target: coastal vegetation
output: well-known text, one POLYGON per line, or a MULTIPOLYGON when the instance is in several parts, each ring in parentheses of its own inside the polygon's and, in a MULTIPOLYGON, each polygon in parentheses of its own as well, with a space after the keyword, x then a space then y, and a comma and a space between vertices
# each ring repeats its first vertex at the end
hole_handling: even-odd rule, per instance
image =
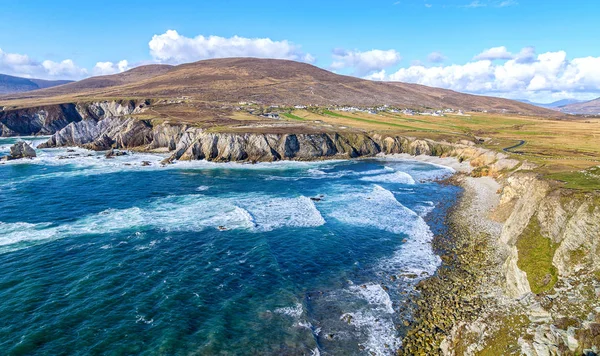
POLYGON ((540 230, 539 222, 536 218, 532 218, 529 224, 523 233, 518 239, 517 246, 519 253, 518 267, 526 273, 532 292, 538 294, 551 290, 557 281, 557 269, 553 266, 552 262, 557 246, 549 239, 542 236, 540 230))

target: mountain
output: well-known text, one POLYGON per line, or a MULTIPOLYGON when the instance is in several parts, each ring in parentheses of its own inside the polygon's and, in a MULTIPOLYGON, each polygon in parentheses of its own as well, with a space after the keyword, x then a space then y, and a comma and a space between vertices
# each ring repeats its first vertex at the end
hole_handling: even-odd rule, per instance
POLYGON ((561 112, 571 114, 597 115, 600 115, 600 98, 598 98, 590 101, 577 103, 564 106, 559 108, 561 112))
POLYGON ((34 79, 24 78, 0 74, 0 94, 5 94, 25 92, 67 84, 73 81, 60 80, 52 81, 38 79, 34 79))
POLYGON ((227 58, 207 60, 175 66, 155 65, 139 67, 120 74, 92 78, 54 88, 0 97, 0 103, 25 106, 61 103, 85 99, 134 98, 171 98, 184 96, 207 102, 234 103, 242 101, 252 101, 267 104, 290 105, 357 105, 364 106, 388 104, 401 107, 442 109, 449 108, 476 111, 510 112, 529 115, 550 116, 561 115, 555 112, 516 101, 498 98, 464 94, 448 90, 397 82, 377 82, 336 74, 308 64, 285 60, 246 58, 227 58))
POLYGON ((551 109, 557 109, 564 106, 583 102, 583 101, 572 99, 565 99, 561 100, 550 103, 545 104, 532 102, 528 100, 517 100, 519 101, 528 104, 544 108, 551 109))

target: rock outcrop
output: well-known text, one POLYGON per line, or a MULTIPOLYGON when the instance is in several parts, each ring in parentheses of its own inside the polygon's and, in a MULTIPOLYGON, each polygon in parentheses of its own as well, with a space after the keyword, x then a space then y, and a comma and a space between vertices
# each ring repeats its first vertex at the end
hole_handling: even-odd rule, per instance
MULTIPOLYGON (((541 239, 549 246, 547 258, 548 271, 543 271, 550 275, 566 278, 576 275, 582 271, 600 271, 600 196, 596 193, 581 193, 556 187, 532 174, 516 174, 508 178, 502 194, 501 205, 510 208, 512 212, 506 221, 500 238, 501 242, 510 248, 518 250, 519 241, 532 235, 534 239, 541 239)), ((553 278, 535 282, 529 278, 530 282, 522 281, 517 286, 507 282, 507 292, 514 297, 521 297, 532 290, 531 282, 534 290, 550 290, 553 285, 553 278), (541 285, 542 281, 548 284, 541 285)), ((517 280, 522 279, 507 272, 507 279, 517 280)))
POLYGON ((0 160, 13 160, 25 158, 32 158, 36 157, 36 153, 34 149, 30 145, 22 141, 17 143, 10 147, 10 155, 6 156, 0 158, 0 160))
POLYGON ((15 109, 4 108, 0 113, 0 137, 40 135, 50 135, 56 133, 70 124, 80 122, 85 119, 100 120, 110 117, 117 117, 142 111, 149 103, 148 101, 128 100, 120 100, 118 101, 109 101, 61 104, 29 108, 15 109))
POLYGON ((9 110, 0 111, 0 137, 39 135, 45 135, 52 134, 72 122, 76 122, 82 119, 76 104, 61 104, 41 107, 9 110))
MULTIPOLYGON (((600 271, 600 193, 569 190, 539 177, 532 173, 514 172, 505 179, 501 179, 503 186, 499 204, 492 216, 503 223, 502 232, 489 237, 493 247, 487 272, 495 283, 485 286, 484 280, 479 281, 484 287, 477 297, 488 301, 488 306, 479 312, 477 320, 456 324, 444 342, 443 353, 450 355, 488 353, 499 354, 508 349, 530 356, 585 354, 597 354, 600 350, 600 271)), ((473 239, 479 238, 474 234, 473 239)))
POLYGON ((71 123, 54 134, 41 148, 68 146, 79 146, 93 150, 126 149, 159 152, 171 152, 171 156, 164 163, 172 162, 176 160, 204 160, 221 162, 232 161, 246 161, 250 162, 288 160, 313 160, 317 159, 370 157, 381 153, 386 154, 407 153, 413 155, 454 156, 461 159, 472 159, 472 164, 481 169, 475 174, 486 175, 493 175, 505 170, 515 168, 520 162, 508 159, 506 155, 475 147, 469 142, 454 144, 410 137, 366 133, 361 131, 339 131, 325 130, 321 132, 312 131, 304 133, 272 133, 268 133, 214 132, 184 124, 154 123, 147 120, 139 120, 124 114, 105 117, 97 115, 87 117, 78 122, 71 123))

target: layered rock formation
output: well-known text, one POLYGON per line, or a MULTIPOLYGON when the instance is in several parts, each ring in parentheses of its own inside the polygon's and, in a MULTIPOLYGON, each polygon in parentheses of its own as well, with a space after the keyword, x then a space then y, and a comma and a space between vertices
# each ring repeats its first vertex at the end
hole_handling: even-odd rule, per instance
POLYGON ((79 122, 85 119, 99 120, 110 117, 116 117, 130 114, 141 111, 147 105, 146 101, 123 100, 119 101, 108 101, 84 103, 71 103, 19 109, 8 109, 0 110, 0 137, 39 135, 48 135, 53 134, 62 129, 71 123, 79 122))
POLYGON ((582 193, 557 187, 530 174, 517 174, 508 178, 501 197, 500 209, 511 212, 505 222, 499 242, 508 249, 508 257, 503 266, 505 281, 505 291, 508 296, 520 301, 521 312, 528 318, 527 332, 519 341, 522 353, 529 355, 570 354, 583 354, 598 353, 600 345, 600 195, 596 192, 582 193))
POLYGON ((215 132, 184 124, 172 124, 166 123, 154 124, 150 121, 136 119, 128 116, 127 110, 122 109, 127 113, 123 115, 89 115, 79 121, 70 123, 64 128, 58 131, 45 143, 40 148, 67 146, 79 146, 93 150, 126 149, 161 152, 172 152, 166 163, 178 160, 205 160, 222 162, 235 161, 247 161, 251 162, 289 160, 313 160, 318 159, 367 157, 381 154, 407 153, 414 155, 455 156, 459 158, 472 160, 472 165, 483 168, 481 174, 488 174, 516 167, 520 162, 508 159, 506 155, 474 147, 473 143, 466 141, 458 144, 406 137, 346 130, 340 131, 325 130, 316 133, 314 129, 303 133, 269 133, 215 132))

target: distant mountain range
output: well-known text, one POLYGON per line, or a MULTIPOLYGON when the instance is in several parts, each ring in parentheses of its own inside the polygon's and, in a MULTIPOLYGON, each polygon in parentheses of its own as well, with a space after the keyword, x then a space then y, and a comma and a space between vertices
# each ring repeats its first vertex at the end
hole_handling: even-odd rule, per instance
POLYGON ((50 81, 46 80, 25 78, 6 75, 0 73, 0 94, 6 94, 26 92, 41 89, 57 86, 70 83, 73 81, 62 80, 50 81))
POLYGON ((600 98, 598 98, 593 100, 577 103, 572 104, 560 107, 559 110, 564 113, 572 114, 593 115, 600 115, 600 98))
POLYGON ((565 106, 573 104, 577 104, 583 102, 583 101, 572 99, 564 99, 562 100, 557 101, 550 103, 544 104, 540 103, 532 102, 528 100, 518 100, 518 101, 532 105, 544 108, 552 109, 556 109, 565 106))
POLYGON ((562 112, 567 114, 586 115, 600 115, 600 98, 589 101, 584 101, 572 99, 566 99, 558 101, 552 103, 544 104, 537 103, 526 100, 518 100, 520 102, 540 107, 554 110, 562 112))

